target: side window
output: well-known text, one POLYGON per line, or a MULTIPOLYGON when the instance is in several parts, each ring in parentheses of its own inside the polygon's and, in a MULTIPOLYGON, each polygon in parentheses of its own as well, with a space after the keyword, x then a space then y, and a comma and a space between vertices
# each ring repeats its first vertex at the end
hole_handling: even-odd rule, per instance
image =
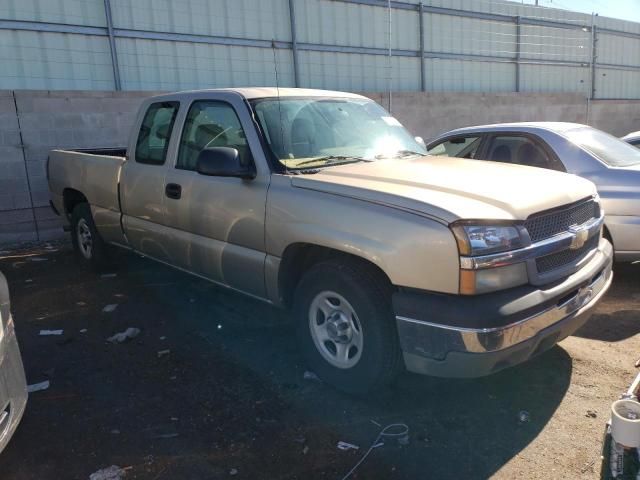
POLYGON ((469 136, 465 137, 457 137, 449 139, 428 149, 428 154, 452 157, 467 158, 471 159, 475 157, 481 142, 481 137, 477 136, 469 136))
POLYGON ((557 162, 549 157, 545 151, 531 139, 521 136, 512 135, 508 136, 497 136, 493 138, 489 147, 488 152, 487 159, 499 162, 519 164, 528 166, 558 170, 565 170, 562 166, 557 164, 557 162))
POLYGON ((188 170, 195 170, 199 154, 204 149, 212 147, 229 147, 238 150, 242 163, 250 162, 251 157, 246 137, 239 120, 232 106, 226 103, 218 101, 197 101, 192 104, 187 115, 180 143, 176 168, 188 170))
POLYGON ((174 123, 179 106, 179 102, 158 102, 150 105, 145 115, 137 138, 135 154, 135 161, 139 163, 158 165, 164 164, 171 135, 174 123))

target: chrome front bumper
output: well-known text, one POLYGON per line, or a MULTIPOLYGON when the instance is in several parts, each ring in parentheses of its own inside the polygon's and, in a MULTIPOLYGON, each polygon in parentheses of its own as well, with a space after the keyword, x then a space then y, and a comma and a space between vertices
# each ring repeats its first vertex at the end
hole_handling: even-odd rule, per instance
POLYGON ((399 336, 407 369, 414 372, 440 376, 471 377, 486 375, 523 361, 551 347, 574 331, 587 321, 593 308, 608 289, 612 280, 612 264, 613 252, 610 244, 602 240, 595 256, 581 270, 549 290, 515 289, 512 298, 506 293, 481 296, 477 299, 452 299, 449 303, 456 313, 446 312, 447 307, 441 298, 419 300, 413 311, 426 310, 430 316, 437 317, 439 313, 456 321, 441 322, 422 317, 410 316, 402 313, 411 313, 411 302, 394 298, 399 336), (468 302, 461 308, 455 303, 468 302))
POLYGON ((10 316, 6 328, 0 334, 0 453, 4 449, 15 431, 25 411, 27 400, 27 392, 25 374, 12 318, 10 316))

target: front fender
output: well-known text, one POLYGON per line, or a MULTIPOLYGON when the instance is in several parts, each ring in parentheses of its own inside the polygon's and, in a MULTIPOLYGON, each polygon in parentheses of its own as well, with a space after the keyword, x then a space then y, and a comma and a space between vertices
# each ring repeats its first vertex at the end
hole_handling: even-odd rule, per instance
POLYGON ((271 184, 267 205, 266 226, 266 249, 269 257, 281 258, 288 245, 303 243, 329 248, 355 255, 371 262, 383 271, 394 285, 399 286, 446 293, 458 293, 459 269, 459 257, 455 239, 447 226, 432 219, 408 212, 356 199, 304 189, 292 188, 289 182, 275 181, 271 184))

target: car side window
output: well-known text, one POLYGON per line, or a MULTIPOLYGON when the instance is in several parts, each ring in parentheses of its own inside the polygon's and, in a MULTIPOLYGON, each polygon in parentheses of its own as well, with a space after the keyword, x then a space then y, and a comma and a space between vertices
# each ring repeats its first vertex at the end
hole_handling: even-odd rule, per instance
POLYGON ((474 159, 481 143, 481 136, 467 136, 465 137, 457 137, 451 138, 428 149, 428 154, 433 155, 474 159))
POLYGON ((529 138, 524 136, 510 135, 496 136, 491 140, 488 150, 487 159, 494 161, 557 170, 564 170, 564 168, 548 155, 541 146, 529 138))
POLYGON ((242 164, 250 162, 250 152, 245 134, 238 117, 232 106, 224 102, 218 101, 195 101, 189 109, 181 137, 176 168, 195 171, 199 154, 206 148, 217 147, 227 147, 236 149, 239 153, 242 164))
POLYGON ((158 102, 150 105, 146 112, 141 125, 136 144, 135 157, 135 162, 154 165, 162 165, 165 161, 173 127, 179 107, 179 102, 158 102))

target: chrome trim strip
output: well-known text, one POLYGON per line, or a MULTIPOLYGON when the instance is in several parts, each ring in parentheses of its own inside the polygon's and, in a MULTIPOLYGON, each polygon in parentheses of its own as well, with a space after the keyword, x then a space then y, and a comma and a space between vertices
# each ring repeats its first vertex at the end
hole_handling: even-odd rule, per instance
POLYGON ((579 289, 575 295, 561 304, 547 309, 537 314, 502 327, 478 329, 448 326, 396 315, 396 320, 418 324, 431 330, 430 335, 437 335, 438 340, 454 347, 456 351, 475 353, 484 353, 506 349, 533 337, 543 330, 571 316, 593 307, 606 292, 611 284, 613 276, 610 263, 592 283, 579 289))
POLYGON ((482 256, 472 257, 460 256, 460 265, 462 270, 475 270, 505 266, 548 255, 570 248, 581 234, 586 231, 586 240, 590 239, 594 235, 599 232, 604 222, 604 213, 602 210, 600 217, 591 220, 569 231, 560 234, 550 238, 539 241, 521 249, 482 256))

